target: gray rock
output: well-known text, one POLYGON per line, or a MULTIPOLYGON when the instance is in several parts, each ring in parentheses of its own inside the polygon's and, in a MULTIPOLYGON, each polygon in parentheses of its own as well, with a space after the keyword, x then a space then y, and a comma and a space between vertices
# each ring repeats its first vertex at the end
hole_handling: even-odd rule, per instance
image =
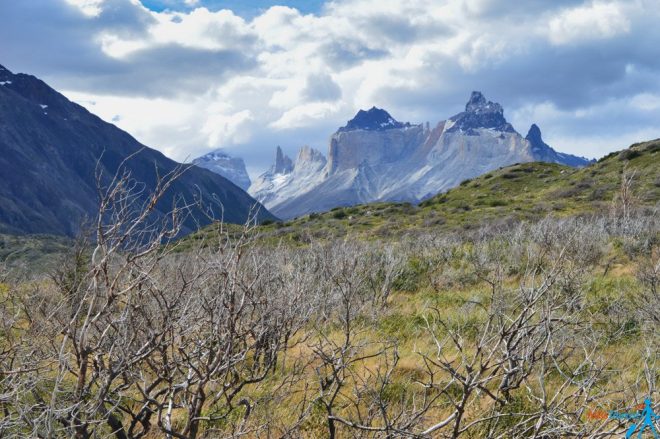
MULTIPOLYGON (((417 202, 458 185, 464 180, 510 164, 541 160, 583 167, 589 160, 557 152, 541 141, 540 131, 533 130, 525 139, 505 120, 502 105, 489 101, 479 92, 473 92, 464 111, 445 121, 440 121, 432 130, 428 124, 415 125, 398 122, 383 110, 373 108, 366 112, 361 110, 352 121, 331 136, 327 161, 318 151, 314 153, 314 160, 301 160, 308 155, 301 150, 291 172, 278 172, 277 164, 250 187, 249 193, 262 202, 275 214, 282 218, 290 218, 313 212, 320 212, 336 207, 379 201, 400 201, 417 202)), ((282 154, 278 149, 277 158, 282 154)))

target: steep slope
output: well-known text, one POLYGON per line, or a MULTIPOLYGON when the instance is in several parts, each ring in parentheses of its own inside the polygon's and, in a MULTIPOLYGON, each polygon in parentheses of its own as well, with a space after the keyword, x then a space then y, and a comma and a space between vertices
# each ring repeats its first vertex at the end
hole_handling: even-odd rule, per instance
MULTIPOLYGON (((97 164, 105 177, 113 176, 123 160, 134 155, 125 165, 134 179, 145 184, 144 197, 154 188, 157 178, 175 169, 179 164, 155 150, 145 147, 125 132, 90 113, 82 107, 70 101, 37 78, 24 74, 14 74, 0 65, 0 230, 13 233, 46 233, 72 236, 77 233, 84 218, 94 216, 98 205, 95 177, 97 164)), ((171 185, 166 196, 156 208, 156 215, 169 211, 176 195, 190 202, 198 199, 206 206, 212 208, 215 216, 229 222, 243 222, 255 206, 260 212, 260 218, 272 218, 271 214, 237 186, 215 173, 193 166, 171 185)), ((198 211, 185 225, 184 233, 196 229, 196 220, 205 225, 210 220, 198 211)))
POLYGON ((195 159, 193 162, 195 165, 209 170, 224 177, 242 189, 247 190, 252 183, 247 172, 243 158, 233 157, 218 149, 195 159))
POLYGON ((387 111, 375 107, 367 111, 360 110, 357 115, 331 136, 326 167, 314 174, 310 170, 302 171, 303 163, 294 163, 292 168, 305 175, 305 182, 299 181, 293 173, 284 178, 278 177, 270 171, 260 177, 258 185, 253 185, 248 191, 281 218, 291 218, 313 212, 322 212, 333 207, 378 201, 401 201, 418 202, 457 185, 462 181, 509 164, 536 161, 547 161, 581 167, 589 163, 586 159, 556 152, 542 141, 539 128, 534 126, 527 138, 523 138, 505 119, 501 105, 488 101, 480 92, 473 92, 463 111, 445 121, 439 122, 432 130, 428 124, 413 125, 396 121, 387 111))

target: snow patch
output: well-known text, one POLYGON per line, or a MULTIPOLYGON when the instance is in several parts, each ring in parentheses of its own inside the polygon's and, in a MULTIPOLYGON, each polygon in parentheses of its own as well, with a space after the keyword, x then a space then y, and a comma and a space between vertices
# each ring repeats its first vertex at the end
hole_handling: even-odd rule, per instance
POLYGON ((42 104, 40 104, 40 106, 43 110, 44 109, 48 108, 48 105, 42 104))
POLYGON ((12 81, 0 81, 0 85, 4 85, 3 86, 8 84, 12 84, 12 81))

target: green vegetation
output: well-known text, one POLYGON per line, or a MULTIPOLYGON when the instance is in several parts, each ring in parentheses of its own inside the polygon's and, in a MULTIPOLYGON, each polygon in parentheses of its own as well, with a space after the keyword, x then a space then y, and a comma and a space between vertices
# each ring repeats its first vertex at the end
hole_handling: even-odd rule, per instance
POLYGON ((67 238, 49 235, 14 235, 0 234, 0 263, 2 263, 7 267, 24 270, 45 272, 56 268, 58 258, 67 253, 72 245, 72 241, 67 238))

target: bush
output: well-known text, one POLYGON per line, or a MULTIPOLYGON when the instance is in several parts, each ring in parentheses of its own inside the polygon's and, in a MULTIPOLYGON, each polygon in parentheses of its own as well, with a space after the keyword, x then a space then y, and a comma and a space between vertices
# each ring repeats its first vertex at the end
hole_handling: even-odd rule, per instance
POLYGON ((640 156, 642 155, 639 151, 631 149, 627 149, 619 153, 619 160, 624 161, 628 161, 640 156))
POLYGON ((341 210, 334 210, 332 216, 333 218, 338 219, 342 219, 346 217, 347 215, 347 214, 343 209, 341 210))

